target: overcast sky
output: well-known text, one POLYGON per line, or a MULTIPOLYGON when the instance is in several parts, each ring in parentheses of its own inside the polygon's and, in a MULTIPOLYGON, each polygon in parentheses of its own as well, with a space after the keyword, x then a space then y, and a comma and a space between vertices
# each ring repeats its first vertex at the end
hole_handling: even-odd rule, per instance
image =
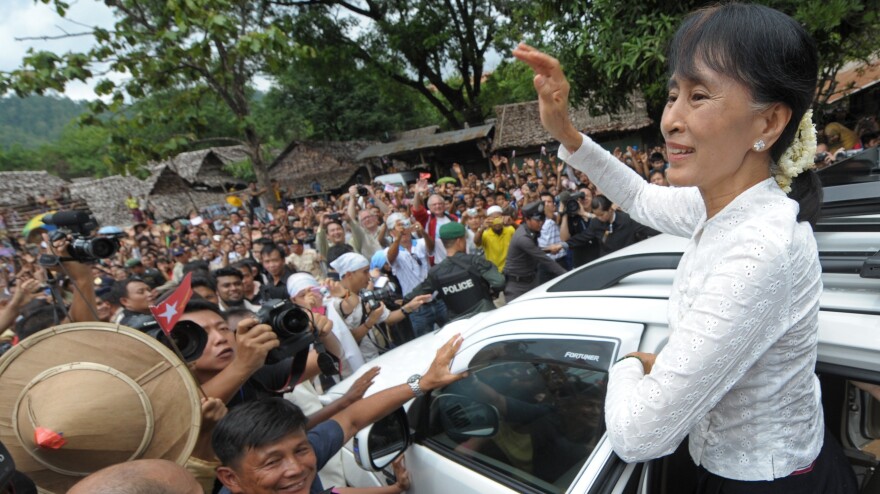
MULTIPOLYGON (((0 52, 0 70, 7 71, 19 68, 22 60, 29 48, 52 51, 58 53, 87 51, 95 42, 91 36, 87 36, 45 41, 40 40, 16 41, 15 38, 40 36, 57 36, 62 34, 82 32, 86 29, 58 16, 51 4, 47 5, 35 0, 0 0, 3 5, 3 14, 0 18, 0 44, 3 48, 0 52)), ((73 0, 67 18, 91 26, 112 27, 114 21, 112 13, 103 3, 95 0, 73 0)), ((66 93, 71 99, 95 99, 95 94, 88 85, 80 83, 69 84, 66 93)))

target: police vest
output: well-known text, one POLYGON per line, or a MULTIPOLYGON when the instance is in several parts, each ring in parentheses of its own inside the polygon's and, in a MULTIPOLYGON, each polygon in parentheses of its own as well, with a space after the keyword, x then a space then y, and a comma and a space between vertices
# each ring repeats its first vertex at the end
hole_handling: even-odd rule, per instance
POLYGON ((457 262, 453 262, 451 257, 444 261, 455 265, 454 269, 435 272, 434 285, 438 293, 443 300, 449 311, 457 315, 464 313, 471 309, 482 300, 487 299, 491 301, 491 297, 486 287, 482 277, 476 277, 470 271, 464 268, 457 262))

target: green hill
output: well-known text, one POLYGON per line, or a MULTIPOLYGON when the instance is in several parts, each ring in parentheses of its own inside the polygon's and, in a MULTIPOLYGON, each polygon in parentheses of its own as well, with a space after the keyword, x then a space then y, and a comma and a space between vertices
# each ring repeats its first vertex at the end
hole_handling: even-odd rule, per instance
POLYGON ((9 149, 13 147, 32 149, 56 141, 60 136, 65 125, 86 110, 87 102, 77 102, 65 97, 43 96, 34 96, 26 98, 13 97, 0 98, 0 149, 9 149))

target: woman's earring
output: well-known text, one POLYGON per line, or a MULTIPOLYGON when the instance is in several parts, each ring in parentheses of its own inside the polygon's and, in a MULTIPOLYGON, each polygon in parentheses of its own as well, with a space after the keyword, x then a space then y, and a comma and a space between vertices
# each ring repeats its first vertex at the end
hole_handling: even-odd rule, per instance
POLYGON ((759 152, 763 150, 766 146, 765 142, 761 139, 759 139, 754 143, 753 148, 755 151, 759 152))

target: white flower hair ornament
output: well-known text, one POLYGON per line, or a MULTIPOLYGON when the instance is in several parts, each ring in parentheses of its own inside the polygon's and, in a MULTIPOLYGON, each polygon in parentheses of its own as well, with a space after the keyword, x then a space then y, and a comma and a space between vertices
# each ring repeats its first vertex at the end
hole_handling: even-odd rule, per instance
POLYGON ((817 146, 816 131, 812 119, 812 110, 807 110, 799 124, 795 138, 789 148, 784 152, 779 161, 773 168, 774 177, 777 183, 785 193, 790 193, 792 180, 805 171, 815 167, 815 155, 817 146))

